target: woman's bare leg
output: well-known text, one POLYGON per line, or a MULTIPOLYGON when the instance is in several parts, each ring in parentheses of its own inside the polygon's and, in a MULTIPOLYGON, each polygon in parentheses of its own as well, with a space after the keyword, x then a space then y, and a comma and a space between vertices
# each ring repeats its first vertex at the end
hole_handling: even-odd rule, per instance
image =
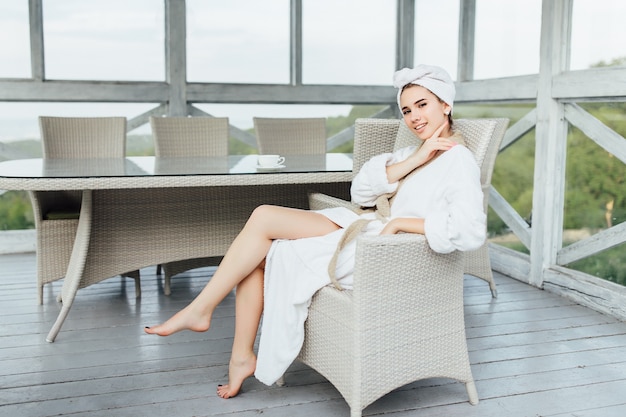
POLYGON ((201 292, 190 304, 167 321, 161 325, 145 328, 146 333, 166 336, 181 330, 205 331, 209 328, 212 314, 217 305, 245 278, 253 272, 264 260, 274 239, 293 239, 325 235, 338 229, 337 225, 324 216, 315 212, 275 206, 264 205, 256 208, 239 234, 234 240, 214 275, 201 292))
POLYGON ((223 398, 231 398, 238 394, 244 380, 253 374, 256 368, 256 357, 253 348, 263 308, 264 271, 260 266, 236 286, 236 316, 234 340, 229 367, 229 380, 227 385, 218 385, 217 394, 223 398))

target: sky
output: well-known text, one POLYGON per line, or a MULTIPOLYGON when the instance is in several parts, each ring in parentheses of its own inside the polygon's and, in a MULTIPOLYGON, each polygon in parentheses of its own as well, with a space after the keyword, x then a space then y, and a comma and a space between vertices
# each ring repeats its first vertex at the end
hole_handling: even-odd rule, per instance
MULTIPOLYGON (((164 79, 163 36, 163 2, 154 0, 43 0, 47 77, 51 79, 116 79, 158 81, 164 79)), ((286 83, 288 79, 288 0, 187 0, 188 81, 286 83)), ((304 82, 314 84, 366 84, 391 85, 395 48, 393 29, 395 22, 395 0, 303 0, 303 40, 304 82)), ((539 64, 541 0, 477 0, 476 43, 474 75, 477 79, 537 73, 539 64)), ((571 69, 584 69, 596 63, 626 56, 625 40, 626 2, 614 0, 574 0, 571 69)), ((459 0, 416 0, 416 62, 440 65, 456 76, 459 0)), ((36 115, 125 115, 130 118, 152 108, 157 104, 0 103, 0 143, 27 136, 38 137, 36 115)), ((30 71, 26 0, 0 0, 0 78, 30 77, 30 71)), ((244 129, 252 127, 252 116, 334 116, 347 114, 351 106, 315 106, 217 105, 202 104, 198 107, 217 116, 228 116, 233 124, 244 129)))

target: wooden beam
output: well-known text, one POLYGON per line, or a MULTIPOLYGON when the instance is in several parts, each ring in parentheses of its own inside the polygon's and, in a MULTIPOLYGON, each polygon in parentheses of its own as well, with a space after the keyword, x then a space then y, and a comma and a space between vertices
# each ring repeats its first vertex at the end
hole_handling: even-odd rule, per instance
POLYGON ((32 79, 40 81, 45 78, 45 61, 44 46, 43 23, 42 0, 29 0, 29 12, 30 44, 31 72, 32 79))
POLYGON ((415 11, 415 0, 397 0, 397 20, 396 43, 396 69, 400 69, 406 67, 414 67, 415 32, 415 25, 414 21, 415 11))
POLYGON ((626 164, 626 139, 614 131, 576 104, 565 104, 565 115, 569 122, 578 128, 588 137, 608 152, 616 157, 626 164))
POLYGON ((295 86, 296 85, 302 85, 302 22, 302 0, 291 0, 290 3, 290 84, 295 86))
POLYGON ((396 90, 391 86, 358 86, 336 85, 313 85, 291 86, 283 84, 222 84, 194 83, 188 84, 187 93, 189 102, 226 103, 262 103, 285 104, 375 104, 395 102, 396 98, 396 90))
POLYGON ((544 288, 549 291, 560 295, 578 303, 622 320, 626 320, 626 287, 614 283, 582 272, 557 266, 553 266, 545 271, 544 288))
POLYGON ((537 88, 538 76, 536 75, 530 75, 482 80, 469 81, 457 83, 457 92, 455 100, 455 104, 459 102, 493 102, 498 101, 517 102, 535 102, 537 98, 537 88))
POLYGON ((186 115, 187 108, 186 85, 186 4, 185 0, 165 0, 165 39, 166 71, 166 80, 169 85, 169 103, 168 110, 170 116, 182 116, 186 115))
POLYGON ((601 100, 607 102, 609 97, 622 102, 626 99, 626 67, 607 67, 605 68, 595 68, 586 70, 574 71, 568 71, 558 74, 553 77, 552 93, 554 98, 565 99, 577 101, 601 100))
POLYGON ((535 127, 536 123, 537 115, 536 109, 533 109, 520 119, 513 125, 508 128, 502 141, 500 147, 500 152, 504 150, 514 143, 535 127))
POLYGON ((530 227, 527 223, 492 185, 489 191, 489 205, 528 249, 530 249, 531 241, 530 227))
POLYGON ((27 80, 7 81, 0 80, 0 101, 13 102, 135 102, 168 102, 169 88, 167 84, 162 82, 126 82, 72 81, 31 81, 27 80))
POLYGON ((557 265, 565 265, 593 255, 621 244, 626 241, 626 223, 620 223, 620 224, 599 232, 585 239, 581 240, 561 249, 557 255, 557 265))
POLYGON ((530 283, 538 287, 542 287, 544 270, 556 263, 557 252, 561 249, 562 241, 567 133, 568 126, 563 115, 563 105, 553 99, 552 88, 552 80, 555 74, 561 73, 567 69, 568 54, 567 49, 570 43, 571 14, 572 0, 542 0, 542 15, 540 59, 540 70, 538 82, 535 164, 532 213, 533 217, 531 249, 530 254, 531 264, 530 283))
POLYGON ((127 133, 142 126, 145 124, 149 123, 149 118, 152 116, 158 117, 162 116, 167 113, 167 104, 162 104, 131 119, 127 123, 127 133))
POLYGON ((476 0, 460 0, 459 21, 458 46, 457 81, 466 81, 473 80, 474 76, 474 66, 476 11, 476 0))

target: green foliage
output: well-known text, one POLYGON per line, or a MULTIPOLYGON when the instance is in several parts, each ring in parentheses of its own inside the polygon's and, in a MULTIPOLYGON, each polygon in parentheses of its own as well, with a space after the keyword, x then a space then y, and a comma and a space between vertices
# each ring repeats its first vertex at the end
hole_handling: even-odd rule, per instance
POLYGON ((129 156, 154 156, 154 144, 152 135, 127 135, 126 154, 129 156))
MULTIPOLYGON (((565 207, 564 228, 573 229, 585 227, 594 228, 607 228, 612 224, 616 224, 626 221, 626 165, 598 145, 577 129, 571 128, 568 137, 566 172, 565 207)), ((622 123, 612 123, 612 120, 618 120, 614 116, 625 114, 624 109, 595 103, 587 109, 601 121, 622 135, 626 135, 626 126, 622 123)))
POLYGON ((594 256, 583 259, 566 266, 572 269, 587 273, 622 285, 626 285, 626 261, 624 258, 624 245, 622 245, 602 252, 594 256))
POLYGON ((20 191, 8 191, 0 196, 0 230, 18 230, 34 228, 34 219, 30 201, 26 192, 20 191))

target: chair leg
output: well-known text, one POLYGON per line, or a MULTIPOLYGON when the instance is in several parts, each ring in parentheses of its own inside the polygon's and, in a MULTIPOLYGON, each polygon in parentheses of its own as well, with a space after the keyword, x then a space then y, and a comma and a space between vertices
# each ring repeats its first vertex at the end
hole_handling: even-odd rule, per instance
POLYGON ((496 289, 494 282, 493 284, 493 280, 491 283, 490 281, 490 288, 492 296, 492 298, 497 298, 498 295, 497 291, 497 287, 496 289))
POLYGON ((44 288, 43 284, 38 284, 38 304, 41 305, 43 304, 43 292, 44 288))
POLYGON ((168 296, 171 294, 171 275, 169 275, 166 271, 164 281, 164 294, 168 296))
POLYGON ((132 271, 122 274, 123 277, 128 277, 134 279, 135 283, 135 286, 136 298, 141 298, 140 272, 139 269, 138 270, 132 271))
POLYGON ((470 404, 473 405, 477 405, 479 402, 479 400, 474 380, 466 383, 466 390, 468 394, 470 404))
POLYGON ((161 275, 162 273, 162 265, 160 264, 158 264, 156 268, 156 275, 161 275))
POLYGON ((136 298, 140 298, 141 296, 141 291, 140 278, 138 277, 136 278, 135 279, 135 284, 136 298))

